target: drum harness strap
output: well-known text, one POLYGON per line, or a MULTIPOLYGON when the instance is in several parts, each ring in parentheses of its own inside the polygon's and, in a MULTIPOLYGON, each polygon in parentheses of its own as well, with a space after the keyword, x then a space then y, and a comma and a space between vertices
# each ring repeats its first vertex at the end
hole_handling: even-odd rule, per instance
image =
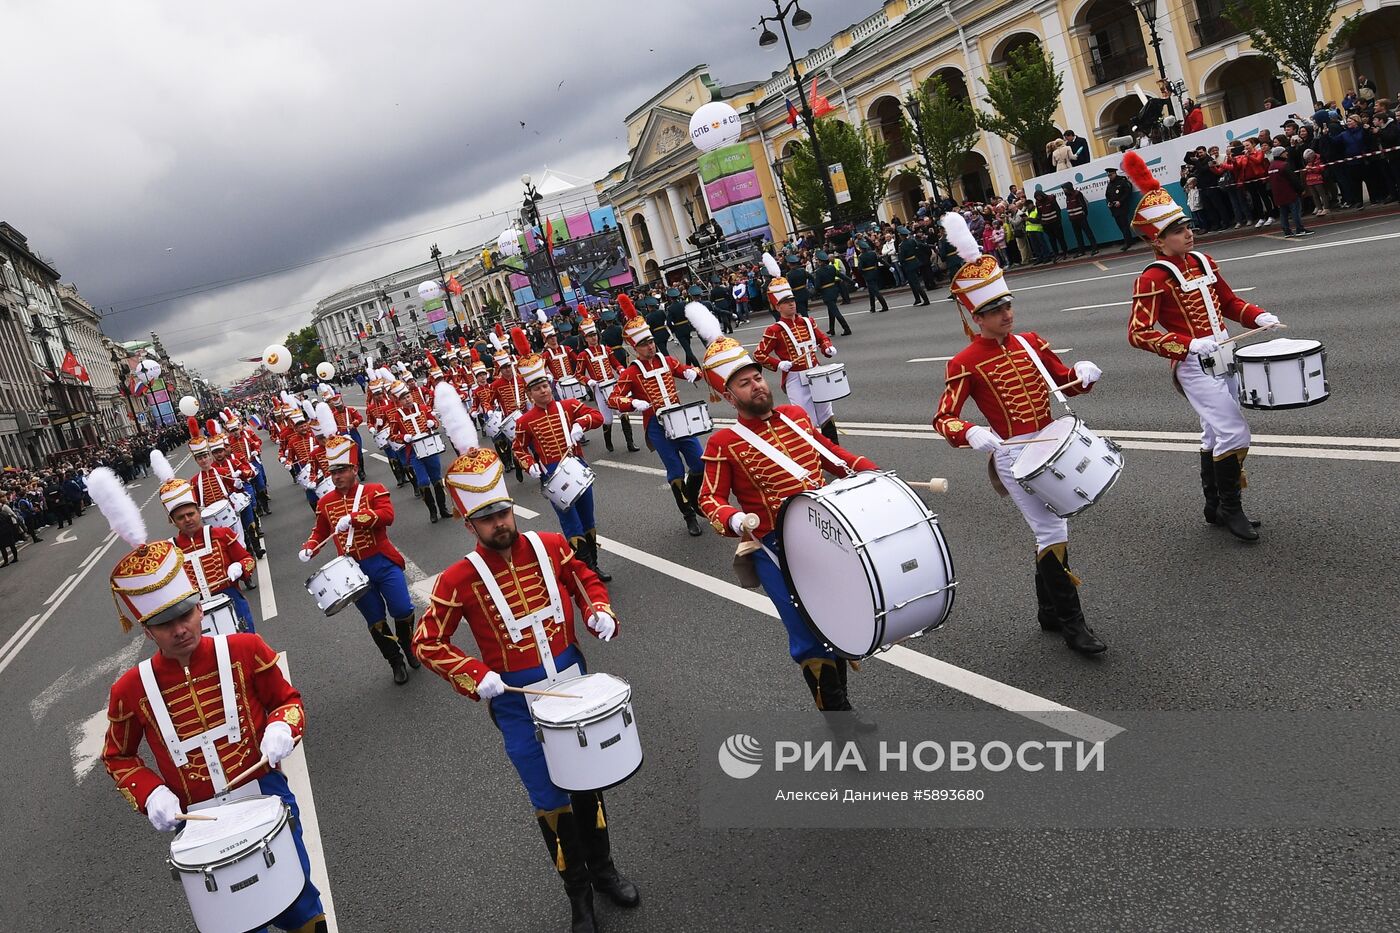
POLYGON ((1073 409, 1069 404, 1066 397, 1059 388, 1037 353, 1023 336, 1019 334, 1013 334, 1014 338, 1024 350, 1040 375, 1046 382, 1050 390, 1070 414, 1074 414, 1073 409))
POLYGON ((562 434, 562 439, 565 446, 565 453, 561 460, 573 455, 575 446, 571 438, 570 431, 570 427, 564 409, 563 400, 553 403, 557 406, 555 411, 558 418, 562 434))
MULTIPOLYGON (((1206 256, 1198 251, 1192 251, 1188 254, 1193 256, 1201 266, 1204 275, 1195 279, 1188 280, 1183 272, 1173 264, 1160 259, 1148 264, 1166 270, 1175 278, 1182 291, 1199 293, 1206 311, 1213 337, 1219 342, 1227 339, 1227 332, 1215 306, 1214 299, 1209 287, 1217 281, 1217 276, 1206 256)), ((1214 376, 1213 368, 1206 368, 1203 359, 1200 364, 1214 376)))
POLYGON ((213 636, 224 718, 224 722, 220 725, 183 740, 179 738, 155 678, 151 659, 144 660, 138 668, 149 705, 171 758, 177 767, 184 767, 188 761, 188 753, 196 747, 201 748, 215 794, 221 794, 227 789, 227 782, 215 744, 220 737, 232 746, 240 741, 241 733, 228 648, 228 635, 213 636))
POLYGON ((211 531, 208 526, 203 526, 203 548, 199 550, 186 552, 187 557, 192 558, 191 562, 196 578, 198 586, 204 598, 208 599, 213 595, 208 585, 207 579, 203 566, 203 558, 212 552, 211 531))
POLYGON ((656 380, 658 391, 665 404, 657 407, 668 407, 679 403, 679 399, 673 399, 667 389, 665 383, 665 377, 669 371, 669 366, 663 359, 660 367, 655 370, 648 370, 643 368, 638 360, 638 370, 644 377, 656 380))
POLYGON ((557 582, 549 557, 541 540, 536 532, 528 531, 522 535, 534 550, 550 603, 546 607, 517 620, 495 578, 478 552, 473 551, 465 555, 476 570, 513 642, 520 643, 528 632, 533 635, 548 681, 554 681, 559 675, 544 626, 545 622, 554 619, 563 620, 563 609, 557 582))
POLYGON ((786 334, 796 350, 801 356, 804 369, 815 365, 817 345, 815 335, 808 341, 799 340, 790 326, 785 322, 781 320, 777 322, 786 334))
MULTIPOLYGON (((346 533, 346 539, 343 553, 353 558, 352 549, 355 532, 355 528, 352 520, 351 526, 346 533)), ((362 485, 357 485, 355 495, 351 507, 351 515, 358 512, 364 487, 362 485)))

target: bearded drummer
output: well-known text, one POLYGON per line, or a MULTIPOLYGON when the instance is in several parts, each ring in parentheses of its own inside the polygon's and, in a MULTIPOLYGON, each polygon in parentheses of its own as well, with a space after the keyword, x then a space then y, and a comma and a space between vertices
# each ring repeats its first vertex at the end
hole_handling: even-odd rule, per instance
POLYGON ((201 595, 185 571, 186 555, 169 540, 147 542, 138 507, 109 470, 101 467, 88 477, 88 491, 120 537, 133 547, 115 566, 109 581, 124 632, 138 624, 158 651, 122 675, 110 688, 107 731, 100 759, 126 802, 146 815, 154 829, 165 833, 181 827, 180 814, 227 793, 229 799, 274 794, 291 808, 291 833, 306 882, 296 900, 271 922, 276 928, 304 933, 325 933, 326 921, 318 890, 310 880, 310 861, 302 838, 298 804, 278 766, 293 751, 305 728, 305 714, 300 695, 278 668, 277 653, 253 633, 202 637, 201 595), (251 769, 250 779, 231 789, 228 783, 251 769), (140 756, 143 739, 156 766, 152 767, 140 756), (226 710, 237 710, 235 723, 226 719, 226 710))
POLYGON ((1215 260, 1204 253, 1193 251, 1194 235, 1189 220, 1136 152, 1125 153, 1123 170, 1143 194, 1131 223, 1153 246, 1157 256, 1135 282, 1127 339, 1131 346, 1171 359, 1174 383, 1196 412, 1202 429, 1199 472, 1205 502, 1203 512, 1207 524, 1222 525, 1236 537, 1250 542, 1259 540, 1258 523, 1251 521, 1242 508, 1242 490, 1246 484, 1243 466, 1251 441, 1251 433, 1240 408, 1237 379, 1230 366, 1214 357, 1226 335, 1224 320, 1232 320, 1249 328, 1277 326, 1280 318, 1238 297, 1224 279, 1215 260))
MULTIPOLYGON (((582 446, 585 433, 603 425, 602 414, 573 397, 556 401, 553 395, 549 370, 543 357, 531 355, 520 359, 518 365, 532 405, 518 420, 512 450, 516 462, 533 477, 543 481, 552 476, 564 459, 572 457, 586 463, 582 446)), ((612 578, 599 568, 593 490, 590 485, 566 510, 551 503, 563 532, 576 554, 606 583, 612 578)))
POLYGON ((392 669, 394 684, 402 685, 408 682, 408 667, 418 668, 420 663, 409 648, 416 614, 404 572, 405 559, 389 539, 388 528, 394 523, 395 513, 388 490, 378 483, 359 483, 356 467, 358 451, 351 439, 339 435, 328 441, 326 457, 334 488, 319 499, 315 525, 298 556, 308 563, 325 540, 333 536, 338 554, 354 559, 369 581, 369 589, 354 602, 366 622, 372 640, 392 669), (386 619, 392 617, 394 632, 390 635, 386 619))
POLYGON ((615 418, 621 422, 623 434, 628 452, 636 452, 640 449, 635 445, 631 423, 627 413, 614 413, 614 409, 608 404, 608 395, 619 377, 618 362, 610 348, 602 345, 596 321, 580 307, 580 327, 583 337, 583 346, 574 354, 575 366, 578 376, 592 392, 596 407, 602 415, 604 443, 607 451, 614 451, 612 427, 615 418))
POLYGON ((667 480, 690 535, 697 537, 704 534, 697 520, 699 492, 704 473, 701 445, 697 437, 669 438, 656 414, 660 409, 681 404, 675 380, 678 376, 694 384, 701 376, 699 367, 683 365, 673 357, 659 352, 652 330, 626 295, 619 295, 618 302, 624 318, 623 335, 637 358, 621 370, 607 404, 620 413, 642 412, 644 436, 663 462, 667 480))
POLYGON ((607 815, 601 792, 567 793, 552 782, 525 697, 509 688, 548 688, 559 681, 586 672, 586 662, 575 640, 574 609, 576 605, 591 633, 606 642, 618 634, 618 623, 603 582, 558 533, 519 533, 501 462, 492 451, 475 446, 474 431, 463 408, 442 402, 438 405, 454 445, 465 451, 448 469, 447 483, 459 511, 478 541, 474 551, 442 572, 414 637, 414 649, 425 664, 465 697, 488 700, 492 721, 502 733, 506 752, 524 784, 552 862, 562 880, 571 904, 573 931, 594 931, 593 890, 600 891, 621 907, 636 907, 641 899, 637 887, 618 871, 612 859, 607 815), (475 658, 451 640, 465 620, 481 655, 475 658))
POLYGON ((798 314, 798 305, 792 285, 786 278, 779 276, 771 279, 768 287, 770 303, 777 308, 780 319, 766 327, 752 358, 761 365, 780 374, 781 384, 791 404, 801 407, 812 423, 819 425, 824 436, 834 444, 840 443, 832 402, 814 402, 804 372, 820 365, 820 359, 834 357, 838 352, 829 337, 810 317, 798 314))
POLYGON ((686 315, 708 344, 702 364, 710 384, 736 409, 737 425, 713 432, 704 451, 705 471, 699 506, 717 533, 733 538, 749 534, 763 546, 752 555, 759 582, 772 601, 787 632, 790 656, 798 664, 818 711, 853 711, 847 692, 848 661, 837 656, 812 632, 795 606, 778 559, 782 547, 776 527, 781 504, 796 494, 824 485, 823 470, 837 477, 879 468, 869 459, 846 450, 816 429, 805 410, 794 404, 776 406, 760 364, 734 338, 723 336, 718 321, 705 308, 691 304, 686 315), (758 521, 751 532, 743 527, 750 516, 758 521), (840 469, 828 457, 844 465, 840 469))
POLYGON ((972 342, 950 360, 933 427, 954 447, 968 447, 991 454, 990 468, 998 492, 1010 496, 1034 534, 1036 549, 1035 581, 1040 629, 1060 633, 1071 650, 1087 655, 1101 654, 1107 647, 1086 623, 1077 590, 1080 580, 1069 570, 1067 521, 1049 510, 1043 501, 1022 487, 1014 478, 1013 465, 1024 446, 1003 443, 1032 437, 1055 420, 1050 408, 1050 388, 1017 336, 1026 340, 1057 385, 1067 397, 1087 392, 1101 376, 1101 369, 1089 361, 1076 362, 1071 370, 1059 359, 1046 339, 1031 331, 1015 336, 1012 297, 996 258, 981 254, 963 218, 954 212, 941 218, 949 240, 964 261, 951 284, 962 313, 968 311, 980 332, 975 337, 963 322, 972 342), (968 399, 974 401, 990 426, 975 425, 960 414, 968 399))

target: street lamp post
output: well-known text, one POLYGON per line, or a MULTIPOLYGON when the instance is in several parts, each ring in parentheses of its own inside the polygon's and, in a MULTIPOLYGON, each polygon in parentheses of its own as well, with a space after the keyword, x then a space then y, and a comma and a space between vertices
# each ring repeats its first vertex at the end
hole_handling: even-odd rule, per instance
POLYGON ((915 92, 911 91, 906 95, 903 103, 915 128, 917 140, 922 154, 926 171, 932 190, 932 199, 937 212, 940 199, 936 175, 932 162, 923 125, 921 121, 921 104, 915 92))
POLYGON ((556 286, 557 302, 564 303, 564 289, 554 259, 553 243, 547 235, 539 215, 538 202, 542 199, 529 174, 521 174, 520 180, 525 187, 525 198, 522 206, 521 219, 526 227, 539 226, 541 231, 541 239, 545 241, 544 245, 547 263, 556 286))
POLYGON ((436 264, 447 303, 454 324, 460 329, 462 325, 462 321, 458 314, 451 291, 447 289, 446 275, 441 260, 441 251, 435 242, 430 248, 430 255, 436 264))
MULTIPOLYGON (((1162 42, 1157 29, 1158 5, 1157 0, 1132 0, 1134 6, 1145 22, 1149 30, 1150 42, 1154 50, 1160 78, 1165 87, 1169 84, 1162 51, 1162 42)), ((1175 111, 1173 107, 1170 94, 1166 98, 1166 105, 1168 113, 1175 117, 1175 111)))
POLYGON ((787 28, 787 17, 791 14, 793 28, 803 31, 810 26, 812 19, 811 14, 800 8, 797 0, 790 0, 785 7, 780 0, 773 0, 776 15, 772 17, 760 17, 759 26, 763 28, 759 41, 760 47, 770 47, 778 41, 778 36, 766 27, 769 22, 778 22, 788 55, 796 92, 800 103, 800 114, 809 135, 816 167, 821 180, 829 215, 834 221, 836 209, 835 194, 820 147, 815 125, 815 118, 809 103, 787 28))

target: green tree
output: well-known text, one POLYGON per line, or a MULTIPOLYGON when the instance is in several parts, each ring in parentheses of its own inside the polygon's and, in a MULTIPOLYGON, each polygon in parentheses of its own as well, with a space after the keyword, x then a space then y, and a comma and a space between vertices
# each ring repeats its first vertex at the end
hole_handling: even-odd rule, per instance
POLYGON ((908 117, 906 108, 902 119, 905 138, 913 141, 921 156, 920 170, 938 189, 942 196, 950 196, 954 181, 959 175, 968 151, 975 145, 980 135, 975 111, 967 100, 952 95, 942 76, 932 75, 914 92, 919 115, 918 128, 908 117))
POLYGON ((1038 43, 1029 43, 1011 51, 1007 68, 992 72, 989 80, 981 80, 986 94, 983 100, 992 108, 993 113, 976 113, 978 125, 984 130, 1009 140, 1030 155, 1037 175, 1050 171, 1050 163, 1044 147, 1057 133, 1053 120, 1061 98, 1064 77, 1038 43))
POLYGON ((857 128, 835 118, 824 118, 814 121, 825 165, 817 167, 807 139, 797 142, 784 170, 783 177, 791 210, 799 224, 809 227, 819 227, 827 206, 821 175, 829 164, 841 163, 852 200, 843 204, 837 204, 833 223, 873 219, 887 191, 889 174, 886 170, 887 155, 884 143, 864 127, 857 128))
POLYGON ((1358 12, 1343 20, 1335 35, 1319 49, 1319 44, 1329 30, 1336 5, 1335 0, 1226 0, 1226 15, 1248 35, 1255 49, 1272 61, 1276 68, 1306 86, 1313 99, 1317 99, 1316 80, 1322 70, 1346 48, 1362 14, 1358 12))
POLYGON ((286 338, 286 345, 292 356, 294 369, 300 368, 306 371, 314 371, 316 365, 325 360, 324 352, 320 344, 315 326, 308 326, 298 331, 290 332, 286 338))

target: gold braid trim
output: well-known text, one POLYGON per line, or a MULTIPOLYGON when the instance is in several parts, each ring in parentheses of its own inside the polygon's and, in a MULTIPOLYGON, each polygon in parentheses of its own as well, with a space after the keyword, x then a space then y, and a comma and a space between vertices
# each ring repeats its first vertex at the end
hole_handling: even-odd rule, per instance
POLYGON ((145 595, 156 591, 169 584, 176 574, 183 571, 185 559, 185 554, 176 547, 176 559, 173 569, 162 579, 147 586, 133 589, 122 586, 114 581, 114 590, 122 595, 133 596, 145 595))

